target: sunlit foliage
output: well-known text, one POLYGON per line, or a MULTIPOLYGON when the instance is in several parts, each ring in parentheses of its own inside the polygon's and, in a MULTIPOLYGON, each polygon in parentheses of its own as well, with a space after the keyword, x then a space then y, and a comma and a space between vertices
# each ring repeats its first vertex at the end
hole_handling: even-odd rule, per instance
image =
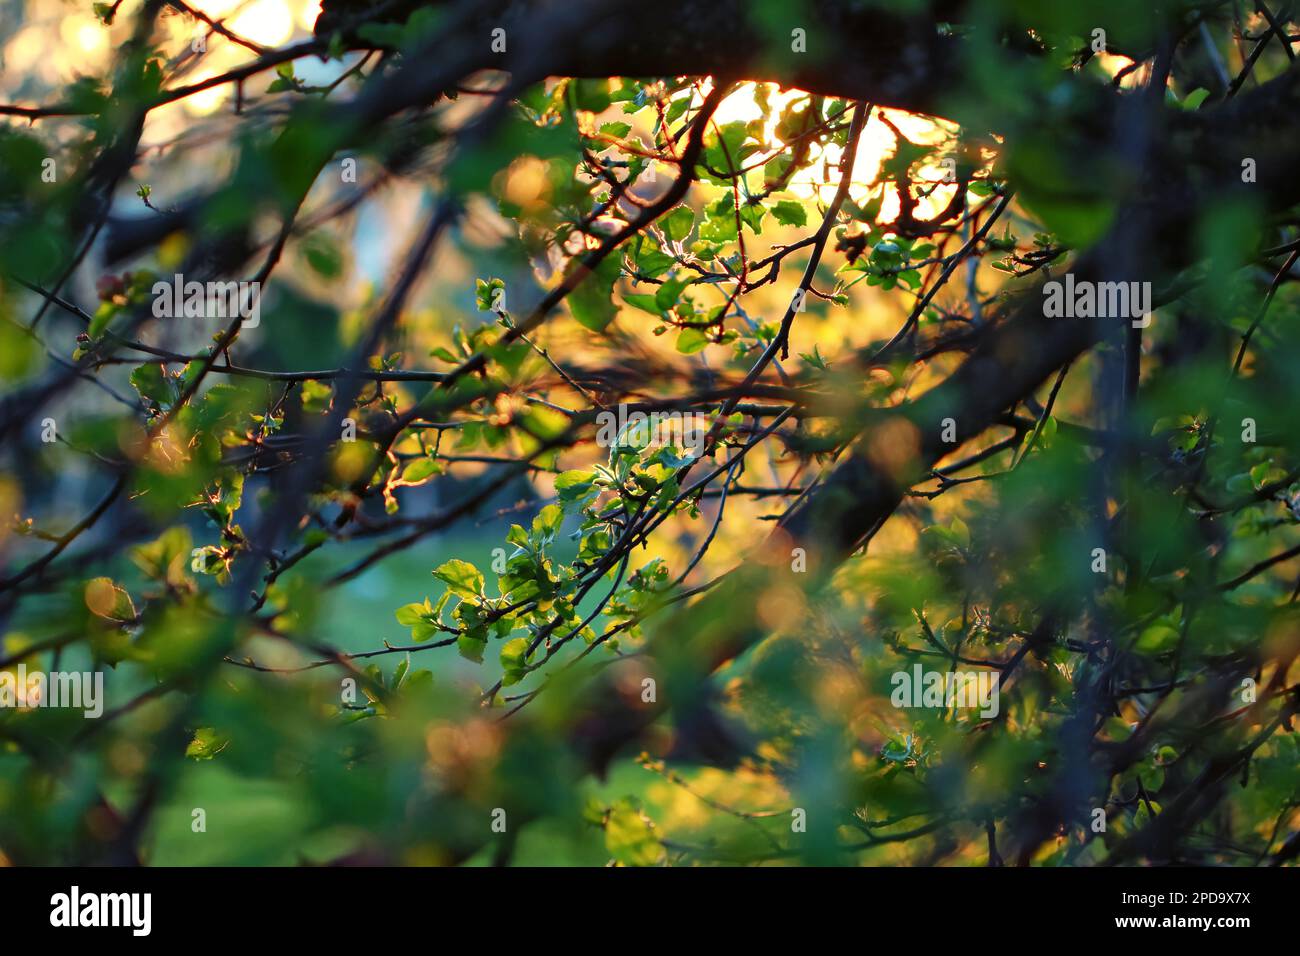
POLYGON ((1286 15, 1203 0, 1152 10, 1121 2, 701 3, 352 3, 26 0, 19 23, 0 21, 0 676, 36 671, 103 675, 102 714, 17 698, 0 709, 0 858, 20 863, 405 863, 1092 865, 1111 863, 1287 864, 1297 856, 1300 459, 1296 288, 1300 84, 1286 15), (1150 293, 1150 315, 1093 309, 1067 291, 1123 282, 1150 293), (976 698, 925 692, 949 672, 970 673, 976 698), (257 289, 214 317, 213 282, 257 289))

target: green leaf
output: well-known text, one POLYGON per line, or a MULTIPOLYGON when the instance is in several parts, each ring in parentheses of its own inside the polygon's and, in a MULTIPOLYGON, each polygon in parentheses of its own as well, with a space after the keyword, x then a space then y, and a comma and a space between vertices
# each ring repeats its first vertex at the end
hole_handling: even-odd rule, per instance
POLYGON ((305 413, 320 414, 327 410, 332 396, 332 386, 322 382, 309 380, 303 382, 301 388, 302 407, 305 413))
POLYGON ((1112 741, 1117 742, 1121 742, 1127 739, 1132 735, 1133 727, 1126 721, 1119 717, 1110 717, 1105 721, 1104 726, 1107 737, 1112 741))
POLYGON ((639 805, 632 798, 624 798, 610 807, 605 823, 605 841, 607 850, 616 861, 628 866, 652 866, 661 862, 665 855, 664 848, 655 834, 652 823, 641 811, 639 805))
POLYGON ((537 580, 531 579, 520 581, 512 577, 501 578, 501 588, 503 594, 508 594, 512 602, 517 602, 529 600, 541 594, 543 589, 537 580))
POLYGON ((1260 488, 1267 484, 1270 478, 1280 477, 1285 474, 1281 469, 1275 469, 1271 462, 1261 462, 1250 469, 1250 477, 1256 489, 1260 488))
POLYGON ((1139 652, 1147 654, 1156 654, 1171 650, 1176 646, 1180 636, 1179 630, 1166 622, 1157 622, 1144 630, 1136 643, 1135 647, 1139 652))
POLYGON ((567 300, 575 320, 588 329, 599 332, 604 330, 616 315, 618 310, 612 300, 612 290, 621 269, 615 256, 607 256, 570 294, 567 300))
POLYGON ((819 347, 815 345, 812 353, 800 353, 800 359, 812 367, 823 371, 828 370, 829 367, 824 357, 820 355, 819 347))
POLYGON ((683 354, 693 354, 702 350, 709 344, 710 340, 702 330, 694 328, 684 328, 676 340, 676 350, 683 354))
POLYGON ((428 457, 413 460, 407 465, 402 474, 402 481, 414 485, 419 484, 440 473, 443 469, 441 463, 428 457))
POLYGON ((504 280, 495 277, 487 280, 476 279, 475 300, 479 311, 492 311, 495 305, 500 299, 505 290, 504 280))
POLYGON ((959 517, 954 517, 951 522, 950 529, 956 542, 962 547, 969 548, 971 541, 971 537, 969 529, 965 522, 959 517))
POLYGON ((545 506, 533 521, 532 529, 535 536, 548 538, 554 536, 559 530, 563 523, 564 513, 561 507, 555 504, 545 506))
POLYGON ((154 401, 161 406, 169 405, 174 397, 170 383, 164 373, 161 365, 153 363, 137 367, 130 375, 130 381, 132 385, 143 398, 154 401))
POLYGON ((1140 800, 1133 817, 1134 825, 1140 828, 1147 826, 1150 822, 1153 816, 1159 816, 1162 810, 1161 804, 1154 800, 1150 800, 1150 807, 1147 800, 1140 800))
POLYGON ((807 215, 806 210, 802 203, 789 200, 781 200, 771 207, 771 211, 775 219, 782 225, 805 226, 807 222, 807 215))
POLYGON ((735 207, 733 194, 728 192, 716 203, 708 209, 707 219, 700 229, 700 238, 709 242, 724 243, 737 241, 738 229, 735 217, 735 207))
POLYGON ((689 278, 671 278, 660 286, 655 295, 655 303, 661 311, 666 312, 676 305, 679 298, 690 282, 689 278))
POLYGON ((196 730, 194 736, 187 746, 185 755, 196 760, 211 760, 229 744, 230 740, 228 736, 219 733, 212 727, 201 727, 196 730))
POLYGON ((472 563, 459 559, 452 559, 433 571, 433 575, 446 583, 454 593, 465 598, 474 598, 482 594, 484 585, 484 576, 472 563))
POLYGON ((516 638, 506 643, 502 648, 500 654, 500 659, 503 669, 502 685, 507 686, 517 683, 525 677, 528 671, 526 660, 528 653, 530 641, 526 638, 516 638))
POLYGON ((652 249, 648 249, 637 254, 635 259, 636 271, 647 278, 657 278, 671 269, 676 263, 676 259, 671 255, 652 249))
MULTIPOLYGON (((737 173, 741 169, 743 159, 753 150, 747 150, 743 145, 749 134, 748 125, 742 121, 734 121, 721 126, 721 136, 713 136, 706 142, 705 161, 709 167, 728 176, 737 173)), ((716 182, 718 178, 707 172, 705 177, 716 182)))
POLYGON ((405 31, 403 26, 394 24, 364 23, 357 30, 358 37, 376 46, 396 48, 401 45, 405 31))
POLYGON ((1226 490, 1235 495, 1241 495, 1249 492, 1255 489, 1254 483, 1251 477, 1248 473, 1239 473, 1231 477, 1226 481, 1225 486, 1226 490))
POLYGON ((751 229, 756 235, 761 233, 761 223, 767 211, 761 204, 755 203, 748 203, 740 209, 740 217, 743 223, 751 229))
POLYGON ((425 618, 430 612, 430 608, 425 603, 411 603, 398 608, 395 612, 396 622, 405 627, 413 627, 423 622, 425 618))
POLYGON ((695 214, 688 206, 679 206, 662 218, 663 231, 668 238, 674 241, 684 241, 692 231, 695 220, 695 214))
POLYGON ((542 405, 531 405, 516 417, 516 423, 523 427, 530 435, 545 442, 557 439, 568 430, 570 419, 563 413, 542 405))
POLYGON ((582 497, 594 486, 594 471, 570 470, 562 473, 555 479, 555 488, 558 496, 562 502, 574 501, 582 497))
POLYGON ((573 93, 575 106, 579 109, 597 113, 601 112, 610 106, 611 100, 608 79, 580 79, 572 81, 571 89, 573 93))
POLYGON ((784 153, 764 164, 764 181, 766 186, 771 187, 777 186, 784 182, 784 178, 794 162, 788 153, 784 153))
POLYGON ((315 233, 305 239, 302 246, 302 253, 307 263, 316 274, 327 280, 335 279, 341 274, 343 266, 343 255, 337 244, 328 236, 319 233, 315 233))
POLYGON ((96 615, 103 618, 120 622, 133 621, 137 615, 132 601, 128 593, 107 577, 97 577, 87 582, 84 596, 87 607, 96 615))
POLYGON ((646 294, 630 293, 624 293, 623 298, 626 303, 636 308, 656 316, 662 316, 663 310, 659 308, 655 296, 646 294))
POLYGON ((401 45, 405 50, 412 50, 418 43, 434 34, 445 17, 443 11, 429 6, 423 6, 413 12, 407 20, 402 33, 401 45))
POLYGON ((457 648, 460 655, 464 658, 476 663, 482 663, 484 653, 487 643, 486 628, 474 628, 459 635, 457 639, 457 648))
POLYGON ((504 669, 508 671, 517 671, 525 668, 525 662, 530 642, 528 638, 521 637, 511 640, 503 645, 500 652, 500 660, 504 669))

